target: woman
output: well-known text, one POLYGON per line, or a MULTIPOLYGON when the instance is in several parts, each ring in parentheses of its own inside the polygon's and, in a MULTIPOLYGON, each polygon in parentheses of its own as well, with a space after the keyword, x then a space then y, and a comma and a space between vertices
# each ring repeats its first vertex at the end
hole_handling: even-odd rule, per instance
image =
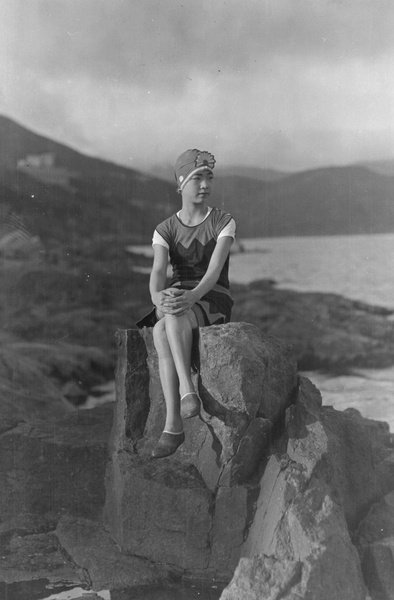
MULTIPOLYGON (((166 404, 166 420, 164 430, 152 454, 152 458, 161 458, 173 454, 185 439, 182 419, 197 416, 200 411, 200 400, 193 386, 191 375, 191 355, 193 332, 197 327, 229 322, 233 301, 229 293, 228 269, 230 248, 235 236, 235 223, 230 214, 207 205, 213 182, 214 156, 207 152, 191 149, 183 153, 176 161, 175 172, 179 192, 182 196, 182 207, 180 211, 158 225, 153 235, 154 262, 150 278, 150 291, 157 321, 153 330, 154 343, 158 354, 160 379, 166 404), (171 263, 173 271, 170 287, 166 287, 168 257, 171 263)), ((147 323, 143 320, 136 324, 142 326, 147 323)))

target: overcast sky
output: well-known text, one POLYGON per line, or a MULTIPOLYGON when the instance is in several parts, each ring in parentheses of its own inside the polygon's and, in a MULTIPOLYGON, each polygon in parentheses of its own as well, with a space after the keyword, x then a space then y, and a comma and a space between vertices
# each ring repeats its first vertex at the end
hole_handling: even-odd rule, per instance
POLYGON ((220 163, 268 167, 290 170, 394 157, 394 1, 386 0, 0 0, 0 51, 1 67, 0 112, 36 131, 94 155, 140 169, 159 162, 173 163, 178 154, 190 146, 213 152, 220 163))

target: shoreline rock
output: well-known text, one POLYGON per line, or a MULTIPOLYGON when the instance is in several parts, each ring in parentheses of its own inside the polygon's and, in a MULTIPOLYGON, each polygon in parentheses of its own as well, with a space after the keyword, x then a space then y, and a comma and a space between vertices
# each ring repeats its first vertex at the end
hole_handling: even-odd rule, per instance
POLYGON ((346 373, 352 368, 386 368, 394 365, 394 321, 387 318, 394 314, 392 310, 370 305, 334 294, 303 292, 275 288, 275 284, 269 280, 262 280, 243 286, 232 286, 232 292, 235 302, 232 317, 234 321, 241 321, 245 319, 257 326, 265 335, 272 335, 292 346, 298 362, 298 367, 300 371, 322 370, 335 373, 346 373))
POLYGON ((265 453, 271 444, 271 433, 275 422, 284 418, 285 409, 292 403, 297 382, 295 361, 289 349, 277 340, 264 337, 254 325, 242 323, 201 328, 198 342, 200 370, 195 376, 195 385, 203 402, 201 417, 184 422, 186 441, 173 457, 152 463, 147 456, 160 435, 164 424, 164 401, 159 380, 157 356, 153 343, 151 330, 131 330, 118 332, 119 356, 117 371, 117 398, 106 484, 107 491, 104 520, 113 538, 125 553, 139 555, 155 562, 165 555, 172 568, 191 577, 229 579, 239 558, 239 550, 250 520, 251 509, 258 485, 254 478, 265 453), (141 388, 146 390, 149 381, 149 397, 140 393, 141 388), (164 514, 166 526, 161 525, 164 514))

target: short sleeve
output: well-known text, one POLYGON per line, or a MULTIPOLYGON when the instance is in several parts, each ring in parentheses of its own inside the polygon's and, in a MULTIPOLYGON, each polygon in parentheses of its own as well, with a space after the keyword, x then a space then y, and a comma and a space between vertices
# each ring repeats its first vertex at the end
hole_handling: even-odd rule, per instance
POLYGON ((160 234, 155 229, 153 236, 152 242, 152 246, 156 244, 164 246, 168 250, 169 250, 169 246, 168 244, 160 234))
POLYGON ((218 239, 225 236, 235 238, 236 234, 236 225, 235 221, 232 217, 228 224, 223 227, 218 236, 218 239))

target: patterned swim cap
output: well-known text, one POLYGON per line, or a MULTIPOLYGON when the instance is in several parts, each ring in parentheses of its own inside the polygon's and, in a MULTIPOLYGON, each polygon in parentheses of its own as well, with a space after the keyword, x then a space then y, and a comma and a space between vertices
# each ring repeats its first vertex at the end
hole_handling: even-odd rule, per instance
POLYGON ((175 176, 178 186, 179 191, 181 191, 189 179, 197 172, 207 170, 212 172, 216 162, 214 156, 210 153, 206 151, 201 151, 197 149, 189 149, 179 156, 175 164, 175 176))

